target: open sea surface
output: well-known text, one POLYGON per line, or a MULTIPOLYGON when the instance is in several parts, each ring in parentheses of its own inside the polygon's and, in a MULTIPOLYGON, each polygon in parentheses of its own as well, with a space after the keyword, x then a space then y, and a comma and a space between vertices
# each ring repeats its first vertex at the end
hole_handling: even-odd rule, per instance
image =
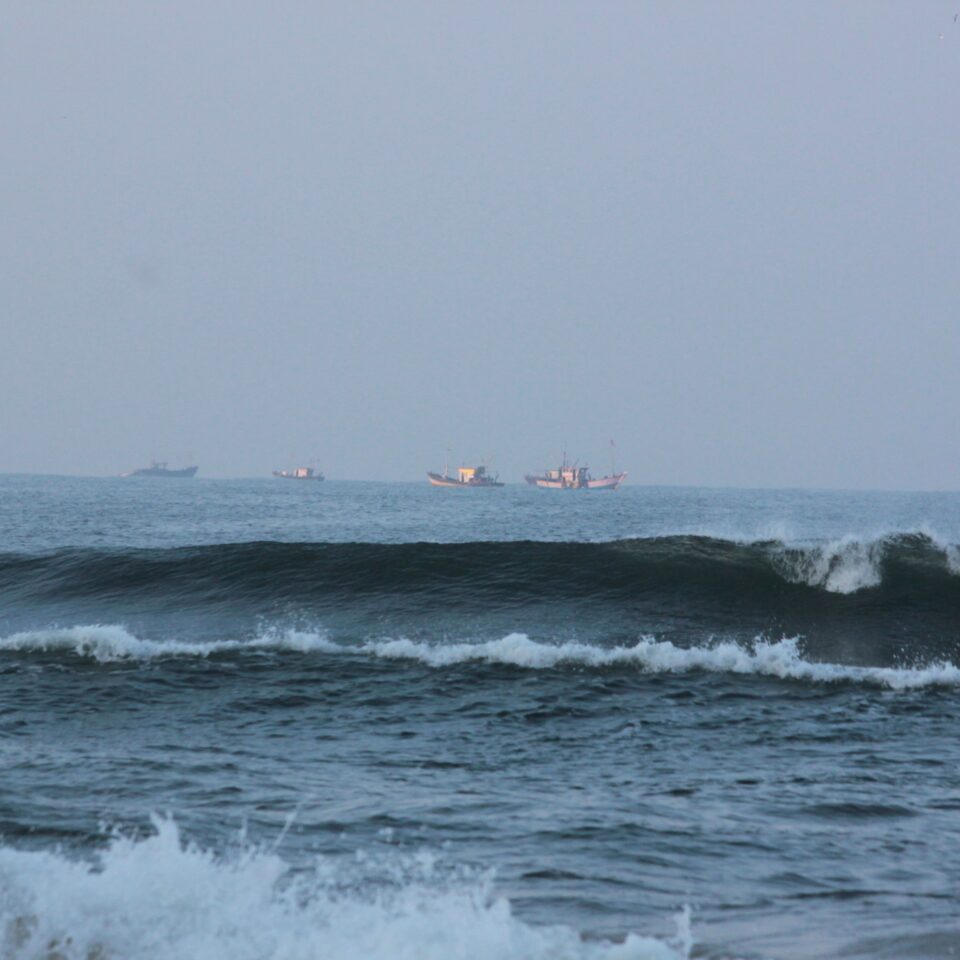
POLYGON ((11 960, 672 960, 683 958, 935 958, 960 956, 960 495, 716 490, 627 486, 615 493, 532 489, 438 490, 423 484, 79 478, 3 476, 0 480, 0 957, 11 960))

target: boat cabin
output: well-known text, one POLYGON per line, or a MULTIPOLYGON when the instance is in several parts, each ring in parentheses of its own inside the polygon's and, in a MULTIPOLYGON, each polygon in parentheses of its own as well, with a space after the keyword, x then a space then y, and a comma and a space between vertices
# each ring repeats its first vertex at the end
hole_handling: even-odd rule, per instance
POLYGON ((483 481, 486 477, 486 468, 483 466, 475 467, 460 467, 458 470, 458 479, 460 483, 475 483, 483 481))
POLYGON ((588 468, 565 465, 559 469, 553 469, 546 471, 545 475, 548 480, 559 484, 564 487, 578 488, 586 485, 589 479, 588 468))

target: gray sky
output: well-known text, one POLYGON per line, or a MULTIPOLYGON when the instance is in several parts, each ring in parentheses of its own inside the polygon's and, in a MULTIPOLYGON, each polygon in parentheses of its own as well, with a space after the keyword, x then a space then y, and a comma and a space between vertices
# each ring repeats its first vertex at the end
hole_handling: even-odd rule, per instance
POLYGON ((944 2, 475 2, 45 2, 0 0, 0 470, 114 474, 156 456, 179 464, 191 451, 204 476, 251 476, 313 458, 334 478, 414 479, 442 465, 448 442, 457 460, 484 458, 508 480, 558 459, 563 445, 603 473, 615 437, 619 463, 639 483, 945 488, 960 487, 960 43, 959 0, 944 2))

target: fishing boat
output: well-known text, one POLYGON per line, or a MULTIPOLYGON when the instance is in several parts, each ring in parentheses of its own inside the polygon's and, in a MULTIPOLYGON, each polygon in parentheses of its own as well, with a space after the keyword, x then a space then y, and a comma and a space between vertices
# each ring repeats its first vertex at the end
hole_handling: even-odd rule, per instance
POLYGON ((325 481, 325 477, 323 473, 314 469, 313 467, 297 467, 290 470, 276 470, 272 472, 274 477, 298 480, 325 481))
POLYGON ((449 475, 446 469, 443 474, 427 471, 428 480, 433 486, 461 488, 468 487, 501 487, 505 485, 498 480, 498 475, 488 475, 485 466, 477 466, 473 467, 459 467, 456 477, 449 475))
POLYGON ((588 467, 568 463, 565 455, 559 468, 545 471, 542 475, 525 475, 526 483, 545 489, 559 489, 616 490, 626 477, 626 472, 614 473, 605 477, 593 478, 588 467))
POLYGON ((136 469, 119 475, 124 478, 133 477, 189 478, 194 477, 198 470, 198 466, 190 466, 179 469, 169 469, 166 462, 152 461, 149 467, 136 469))

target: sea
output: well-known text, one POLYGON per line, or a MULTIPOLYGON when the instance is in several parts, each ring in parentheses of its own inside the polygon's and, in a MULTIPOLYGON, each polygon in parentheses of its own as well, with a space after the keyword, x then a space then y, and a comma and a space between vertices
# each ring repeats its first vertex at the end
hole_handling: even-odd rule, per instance
POLYGON ((687 958, 946 958, 960 955, 960 494, 679 488, 627 485, 617 492, 545 491, 517 484, 497 489, 452 490, 411 483, 7 476, 0 477, 0 958, 14 960, 683 960, 687 958))

